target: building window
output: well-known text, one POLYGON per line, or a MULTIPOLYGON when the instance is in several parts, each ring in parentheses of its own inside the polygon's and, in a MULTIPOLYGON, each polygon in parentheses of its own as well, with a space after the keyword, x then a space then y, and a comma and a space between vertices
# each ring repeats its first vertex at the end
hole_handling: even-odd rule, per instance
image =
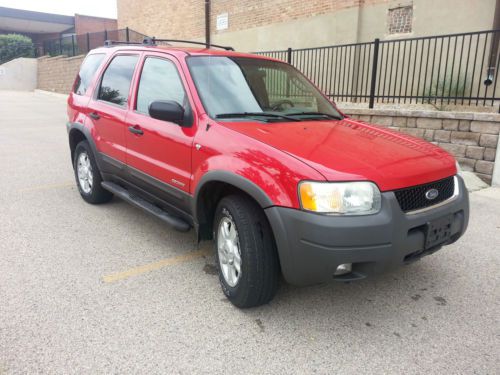
POLYGON ((400 7, 389 9, 388 16, 388 28, 389 34, 412 33, 413 6, 405 6, 404 7, 400 7))

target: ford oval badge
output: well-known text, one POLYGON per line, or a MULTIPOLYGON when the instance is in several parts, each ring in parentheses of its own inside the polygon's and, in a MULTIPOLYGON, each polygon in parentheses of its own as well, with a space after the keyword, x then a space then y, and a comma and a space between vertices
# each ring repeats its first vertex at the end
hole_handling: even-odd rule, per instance
POLYGON ((433 189, 428 190, 425 194, 426 199, 431 200, 433 200, 437 198, 439 194, 438 190, 433 188, 433 189))

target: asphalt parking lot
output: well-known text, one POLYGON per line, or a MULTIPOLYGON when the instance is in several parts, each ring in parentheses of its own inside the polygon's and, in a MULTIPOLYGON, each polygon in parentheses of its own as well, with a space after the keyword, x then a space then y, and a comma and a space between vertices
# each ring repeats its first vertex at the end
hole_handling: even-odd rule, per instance
POLYGON ((487 189, 471 194, 471 219, 468 232, 460 241, 423 260, 389 274, 352 284, 333 284, 304 288, 282 285, 275 299, 267 306, 241 311, 227 302, 219 287, 210 243, 197 244, 194 233, 178 233, 165 226, 162 222, 117 199, 106 205, 94 206, 85 203, 79 196, 74 182, 65 127, 66 111, 64 99, 43 94, 0 92, 0 374, 35 373, 230 373, 249 374, 272 373, 375 373, 498 374, 500 346, 500 189, 487 189))

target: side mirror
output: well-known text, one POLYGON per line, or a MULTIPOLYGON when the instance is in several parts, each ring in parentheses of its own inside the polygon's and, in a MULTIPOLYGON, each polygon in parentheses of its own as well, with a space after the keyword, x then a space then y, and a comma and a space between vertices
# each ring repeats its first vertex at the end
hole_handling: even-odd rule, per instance
POLYGON ((179 103, 175 101, 170 100, 160 101, 153 101, 149 106, 149 115, 153 118, 164 121, 171 122, 175 123, 182 126, 184 125, 184 109, 179 103))

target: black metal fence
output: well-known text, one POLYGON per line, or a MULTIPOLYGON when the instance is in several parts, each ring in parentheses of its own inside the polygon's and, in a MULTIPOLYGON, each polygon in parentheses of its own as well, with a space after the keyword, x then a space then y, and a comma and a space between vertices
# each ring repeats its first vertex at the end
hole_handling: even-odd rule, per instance
POLYGON ((37 46, 36 51, 38 56, 48 55, 53 56, 61 55, 74 56, 88 53, 90 50, 104 45, 105 40, 115 40, 131 42, 142 42, 146 35, 137 32, 128 28, 115 30, 107 30, 99 32, 65 36, 56 39, 46 40, 42 44, 37 46))
POLYGON ((499 46, 500 30, 491 30, 478 32, 382 41, 378 39, 372 42, 310 48, 275 51, 257 52, 259 54, 287 61, 303 72, 330 97, 337 101, 352 102, 368 102, 371 109, 376 103, 428 103, 437 105, 497 106, 500 102, 500 89, 497 74, 499 66, 499 46))

